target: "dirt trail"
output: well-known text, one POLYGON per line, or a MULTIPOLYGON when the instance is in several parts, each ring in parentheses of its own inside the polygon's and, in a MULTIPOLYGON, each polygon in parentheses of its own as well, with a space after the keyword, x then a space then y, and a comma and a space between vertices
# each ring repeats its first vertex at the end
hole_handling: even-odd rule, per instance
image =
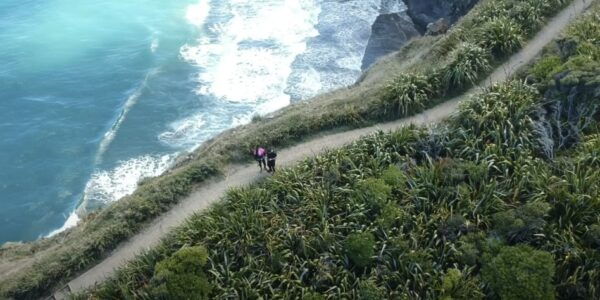
MULTIPOLYGON (((229 188, 250 185, 258 179, 263 177, 258 172, 258 166, 253 165, 232 166, 228 171, 225 177, 208 183, 194 192, 172 209, 155 220, 146 228, 113 251, 111 255, 94 267, 71 281, 65 289, 78 292, 102 282, 108 277, 114 274, 116 270, 142 252, 155 246, 175 227, 182 224, 187 218, 221 199, 229 188)), ((438 122, 451 116, 456 110, 463 96, 448 101, 414 116, 392 122, 379 124, 374 126, 329 135, 317 138, 280 151, 278 157, 278 163, 280 167, 290 166, 303 159, 322 152, 327 149, 335 149, 379 130, 387 131, 399 128, 409 124, 424 125, 438 122)), ((466 94, 474 93, 496 82, 503 81, 513 75, 515 71, 536 57, 543 47, 557 37, 562 30, 574 19, 585 11, 591 4, 592 0, 574 0, 576 1, 551 20, 523 49, 513 56, 477 87, 466 94)), ((64 299, 67 295, 63 292, 58 292, 54 295, 56 299, 64 299)))

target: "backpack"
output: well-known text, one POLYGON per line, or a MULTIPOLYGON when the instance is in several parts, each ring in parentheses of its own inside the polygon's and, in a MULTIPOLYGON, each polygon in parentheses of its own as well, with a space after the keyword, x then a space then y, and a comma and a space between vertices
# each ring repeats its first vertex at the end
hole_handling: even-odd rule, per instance
POLYGON ((256 149, 254 155, 256 159, 261 158, 265 156, 265 152, 266 152, 264 148, 260 147, 256 149))

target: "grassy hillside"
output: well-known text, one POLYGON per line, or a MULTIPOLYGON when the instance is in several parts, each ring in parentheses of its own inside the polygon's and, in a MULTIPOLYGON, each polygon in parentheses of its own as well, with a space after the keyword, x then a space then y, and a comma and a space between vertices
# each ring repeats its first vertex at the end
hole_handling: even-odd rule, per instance
POLYGON ((446 123, 432 129, 412 127, 391 133, 381 133, 304 162, 252 187, 230 191, 223 202, 189 220, 158 247, 129 264, 116 278, 81 297, 108 299, 204 299, 348 299, 600 299, 600 42, 600 9, 596 8, 576 23, 529 68, 513 81, 495 86, 463 103, 458 114, 446 123))
POLYGON ((361 126, 410 115, 432 106, 462 92, 480 80, 509 55, 519 49, 527 38, 536 32, 549 17, 568 4, 569 0, 540 0, 528 1, 506 0, 485 0, 444 37, 428 37, 414 41, 398 53, 387 58, 368 72, 357 86, 330 93, 307 102, 294 105, 268 117, 255 119, 252 124, 227 132, 209 142, 194 153, 181 159, 176 169, 158 178, 146 180, 134 194, 105 209, 90 215, 76 228, 49 240, 0 249, 0 264, 22 265, 19 270, 6 277, 0 276, 0 289, 5 297, 34 298, 44 294, 95 263, 122 242, 137 232, 149 221, 166 211, 207 179, 217 176, 222 170, 216 167, 217 163, 227 164, 248 161, 247 150, 257 143, 282 147, 328 131, 361 126))

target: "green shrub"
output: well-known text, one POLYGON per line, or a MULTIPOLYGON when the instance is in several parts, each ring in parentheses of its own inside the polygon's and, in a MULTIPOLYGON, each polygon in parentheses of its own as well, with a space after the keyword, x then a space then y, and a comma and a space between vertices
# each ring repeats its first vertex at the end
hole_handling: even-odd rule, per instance
POLYGON ((547 7, 539 1, 514 1, 509 14, 508 13, 508 17, 513 20, 516 25, 523 29, 527 31, 527 34, 530 34, 536 31, 542 25, 545 20, 544 11, 547 7))
POLYGON ((554 287, 552 283, 555 270, 554 261, 552 255, 548 252, 536 250, 528 246, 507 246, 500 249, 498 255, 485 262, 481 272, 483 280, 490 288, 494 293, 502 299, 513 299, 540 300, 555 299, 555 294, 554 287))
POLYGON ((368 178, 369 179, 362 181, 356 186, 355 190, 355 194, 358 199, 366 204, 370 208, 374 215, 378 214, 383 207, 391 196, 392 192, 392 188, 388 185, 381 179, 368 178))
POLYGON ((384 294, 383 290, 376 285, 376 283, 371 280, 364 280, 366 281, 362 281, 359 283, 358 292, 358 299, 365 300, 377 300, 384 299, 385 294, 384 294))
POLYGON ((406 178, 404 174, 398 167, 394 166, 391 166, 383 172, 381 176, 381 178, 388 186, 396 188, 401 186, 405 184, 406 178))
POLYGON ((375 252, 375 244, 376 246, 375 238, 372 233, 368 232, 363 232, 361 233, 354 233, 348 236, 346 240, 345 247, 345 251, 348 257, 354 265, 360 268, 368 267, 371 263, 375 252))
POLYGON ((442 70, 443 76, 443 80, 449 91, 451 92, 455 89, 460 89, 466 86, 473 85, 478 81, 481 74, 490 70, 491 68, 489 51, 476 45, 468 43, 464 43, 451 53, 449 62, 442 70))
POLYGON ((577 21, 568 28, 566 36, 570 37, 575 38, 579 41, 584 42, 588 42, 592 44, 598 45, 600 42, 600 15, 599 11, 594 13, 589 13, 584 17, 577 21))
POLYGON ((207 299, 211 289, 211 286, 207 279, 203 269, 207 262, 208 258, 208 252, 204 247, 198 246, 193 247, 185 247, 176 252, 170 257, 158 263, 153 277, 151 283, 153 285, 152 292, 153 297, 161 299, 207 299))
POLYGON ((600 225, 596 224, 590 226, 584 235, 584 240, 587 245, 591 247, 600 247, 600 225))
POLYGON ((457 300, 462 299, 466 300, 477 299, 483 299, 484 295, 481 291, 478 283, 476 279, 469 277, 467 273, 455 268, 453 268, 448 270, 442 279, 440 290, 440 300, 457 300))
POLYGON ((458 244, 456 256, 458 263, 471 267, 475 267, 481 264, 484 255, 488 255, 491 253, 496 253, 501 245, 501 241, 493 238, 487 238, 484 232, 472 232, 461 236, 458 244))
POLYGON ((378 225, 385 229, 393 229, 394 227, 403 225, 409 218, 409 216, 403 209, 399 207, 399 205, 393 202, 390 202, 383 207, 379 216, 376 221, 378 225))
POLYGON ((523 155, 526 146, 533 148, 537 145, 534 141, 539 137, 534 129, 533 120, 537 115, 539 111, 536 103, 540 97, 539 92, 534 88, 520 81, 512 81, 507 83, 492 86, 487 93, 475 96, 469 100, 462 103, 462 107, 456 119, 458 124, 466 131, 469 144, 478 141, 481 150, 487 148, 494 151, 505 151, 510 148, 504 147, 500 148, 496 147, 492 148, 490 144, 497 145, 508 145, 522 149, 515 154, 523 155))
POLYGON ((579 43, 576 50, 578 55, 584 56, 588 58, 590 60, 597 63, 598 60, 600 60, 600 47, 589 42, 584 41, 579 43))
POLYGON ((502 57, 511 54, 520 49, 524 41, 523 33, 518 24, 506 17, 494 18, 483 25, 480 30, 478 40, 480 41, 479 45, 484 48, 490 50, 495 57, 502 57))
POLYGON ((472 22, 473 22, 472 27, 475 28, 499 16, 507 16, 512 5, 512 1, 485 1, 478 7, 479 13, 476 19, 473 19, 472 22))
POLYGON ((557 73, 558 73, 562 64, 561 58, 557 55, 544 56, 544 57, 537 61, 531 70, 531 72, 536 78, 541 80, 550 78, 557 73))
POLYGON ((549 204, 544 202, 531 202, 514 209, 508 210, 503 212, 497 213, 492 217, 493 229, 506 239, 513 242, 519 242, 526 241, 532 238, 533 234, 541 231, 546 223, 544 219, 547 215, 551 208, 549 204))
POLYGON ((435 87, 427 76, 416 74, 402 74, 391 82, 387 87, 386 96, 384 97, 385 105, 389 111, 395 111, 397 116, 399 117, 420 111, 424 108, 434 93, 435 87))
POLYGON ((302 297, 302 300, 324 300, 327 299, 320 294, 315 292, 314 292, 310 292, 306 294, 302 297))

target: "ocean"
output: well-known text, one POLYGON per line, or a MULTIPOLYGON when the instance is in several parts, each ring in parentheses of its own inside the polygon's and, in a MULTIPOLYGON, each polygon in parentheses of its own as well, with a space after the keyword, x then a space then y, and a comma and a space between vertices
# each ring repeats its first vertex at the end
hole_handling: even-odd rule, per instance
POLYGON ((0 7, 0 242, 33 240, 55 234, 77 223, 81 214, 113 202, 134 191, 140 178, 159 175, 171 166, 176 156, 196 148, 204 141, 227 129, 249 122, 254 115, 263 115, 320 93, 351 84, 361 75, 361 60, 370 35, 370 27, 383 7, 402 10, 401 1, 381 0, 126 0, 2 0, 0 7))

